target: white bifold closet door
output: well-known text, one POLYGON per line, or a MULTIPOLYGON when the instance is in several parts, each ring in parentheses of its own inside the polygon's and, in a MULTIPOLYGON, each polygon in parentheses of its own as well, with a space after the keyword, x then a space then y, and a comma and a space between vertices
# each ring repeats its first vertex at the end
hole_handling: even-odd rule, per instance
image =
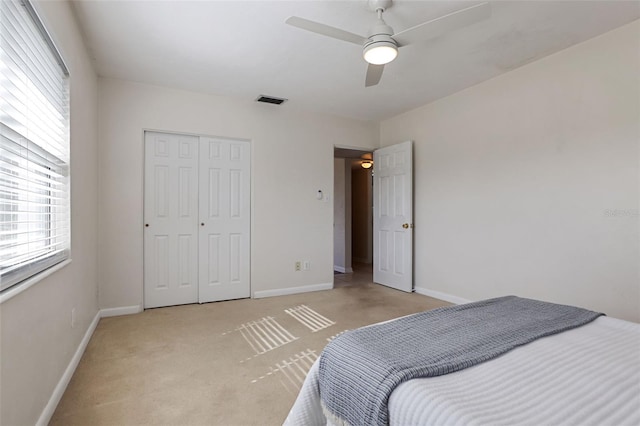
POLYGON ((144 304, 146 308, 250 297, 250 142, 154 132, 145 132, 145 185, 144 208, 145 212, 144 255, 144 304))
POLYGON ((205 137, 200 137, 200 200, 199 213, 200 221, 199 244, 199 303, 248 297, 250 293, 249 273, 250 269, 250 143, 243 141, 231 141, 205 137))
POLYGON ((145 137, 145 184, 144 205, 145 217, 144 240, 144 290, 145 308, 193 303, 198 301, 198 160, 199 137, 191 136, 146 132, 145 137))

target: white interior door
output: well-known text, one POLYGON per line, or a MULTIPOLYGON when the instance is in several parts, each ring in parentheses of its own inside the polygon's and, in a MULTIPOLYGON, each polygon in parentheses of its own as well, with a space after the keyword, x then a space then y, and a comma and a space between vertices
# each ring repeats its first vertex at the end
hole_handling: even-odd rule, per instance
POLYGON ((250 297, 250 142, 201 137, 199 175, 200 173, 199 244, 199 303, 250 297))
POLYGON ((374 245, 374 271, 373 280, 377 283, 408 292, 413 291, 413 206, 412 141, 402 143, 374 151, 374 215, 373 219, 374 245))
POLYGON ((144 302, 145 308, 193 303, 198 301, 198 277, 197 273, 198 257, 198 137, 164 133, 146 132, 145 138, 144 251, 144 302))

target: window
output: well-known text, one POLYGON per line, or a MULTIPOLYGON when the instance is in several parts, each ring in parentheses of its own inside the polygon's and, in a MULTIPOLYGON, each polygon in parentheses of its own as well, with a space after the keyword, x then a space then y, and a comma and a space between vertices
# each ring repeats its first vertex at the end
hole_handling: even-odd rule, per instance
POLYGON ((70 246, 69 168, 69 123, 68 72, 61 58, 31 4, 26 0, 1 0, 0 5, 0 188, 0 290, 4 290, 68 258, 70 246))

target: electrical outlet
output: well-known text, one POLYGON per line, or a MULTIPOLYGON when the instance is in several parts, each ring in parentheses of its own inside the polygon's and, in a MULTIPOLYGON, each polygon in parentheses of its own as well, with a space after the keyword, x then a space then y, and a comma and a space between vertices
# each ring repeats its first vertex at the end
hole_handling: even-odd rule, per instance
POLYGON ((74 306, 71 311, 71 328, 75 328, 76 322, 76 310, 74 306))
POLYGON ((310 268, 310 261, 306 260, 304 262, 303 260, 302 268, 304 271, 308 271, 310 268))
POLYGON ((301 263, 300 261, 296 261, 295 264, 295 271, 301 271, 301 263))

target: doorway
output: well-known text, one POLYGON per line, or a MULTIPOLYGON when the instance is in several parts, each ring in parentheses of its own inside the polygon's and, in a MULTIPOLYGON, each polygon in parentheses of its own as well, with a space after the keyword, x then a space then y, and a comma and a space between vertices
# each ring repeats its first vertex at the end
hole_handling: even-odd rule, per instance
POLYGON ((373 214, 372 163, 373 156, 372 151, 335 147, 334 152, 334 287, 372 282, 373 276, 373 214))

